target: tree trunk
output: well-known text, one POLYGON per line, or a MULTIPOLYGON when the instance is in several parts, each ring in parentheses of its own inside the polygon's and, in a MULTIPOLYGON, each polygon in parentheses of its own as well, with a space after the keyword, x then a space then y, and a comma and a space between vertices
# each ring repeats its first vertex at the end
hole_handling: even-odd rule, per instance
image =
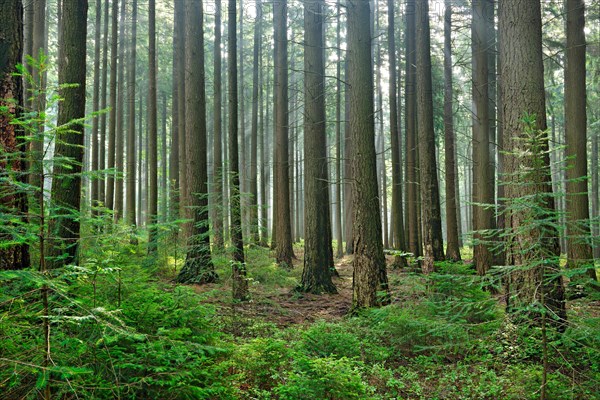
POLYGON ((240 166, 238 148, 238 105, 237 56, 236 7, 236 0, 229 0, 228 7, 228 44, 229 48, 228 55, 228 100, 229 118, 228 122, 229 150, 229 163, 230 173, 229 177, 231 228, 231 239, 233 250, 232 274, 233 278, 232 287, 233 300, 243 301, 249 298, 243 242, 240 188, 240 177, 239 172, 240 166))
POLYGON ((346 83, 345 90, 345 127, 343 144, 344 152, 344 229, 344 237, 346 244, 345 252, 348 256, 354 253, 353 226, 353 219, 354 215, 353 208, 353 204, 354 190, 352 182, 353 178, 353 170, 352 149, 353 145, 351 135, 350 122, 350 90, 348 82, 349 70, 349 58, 346 54, 345 65, 345 74, 344 79, 346 83))
MULTIPOLYGON (((108 108, 107 107, 108 67, 108 54, 109 50, 108 46, 109 24, 109 1, 106 0, 104 10, 104 19, 102 45, 102 72, 100 88, 100 109, 104 111, 108 108)), ((106 153, 107 115, 105 111, 100 116, 99 130, 98 169, 103 172, 106 168, 106 153)), ((99 205, 106 206, 105 185, 105 178, 103 174, 96 181, 99 205)))
POLYGON ((148 252, 151 256, 157 252, 157 230, 156 225, 158 222, 158 145, 157 122, 157 79, 156 75, 157 71, 156 56, 156 17, 155 0, 149 0, 149 21, 148 76, 148 130, 149 152, 146 156, 149 172, 148 176, 149 180, 148 194, 147 215, 149 226, 148 252))
MULTIPOLYGON (((394 249, 399 250, 406 250, 403 221, 402 192, 401 143, 400 128, 398 120, 396 62, 395 29, 395 21, 394 0, 388 0, 388 39, 390 66, 389 91, 390 113, 390 124, 392 167, 392 233, 394 249)), ((403 259, 396 257, 397 262, 403 259)))
MULTIPOLYGON (((117 105, 116 101, 117 97, 117 60, 120 55, 117 55, 118 47, 118 43, 119 9, 117 0, 113 0, 112 7, 111 40, 110 89, 110 100, 108 144, 107 168, 111 170, 115 168, 115 161, 116 151, 115 147, 116 137, 117 105)), ((112 171, 108 176, 106 186, 106 207, 110 210, 114 210, 115 181, 115 176, 112 171)))
POLYGON ((342 184, 341 166, 342 162, 341 158, 342 154, 341 122, 341 66, 342 62, 341 57, 341 6, 339 2, 337 5, 336 28, 336 54, 337 58, 336 69, 336 109, 335 113, 336 149, 335 165, 336 171, 336 197, 335 201, 336 205, 335 210, 336 220, 337 247, 336 258, 342 258, 344 253, 343 249, 342 212, 342 198, 341 193, 343 185, 342 184))
POLYGON ((565 0, 566 11, 567 15, 566 36, 567 45, 566 50, 565 85, 565 146, 567 167, 566 195, 567 237, 567 265, 572 268, 583 267, 589 267, 587 271, 590 278, 596 281, 596 272, 594 267, 592 247, 590 243, 589 208, 587 170, 587 133, 586 96, 586 42, 584 29, 585 25, 585 5, 583 0, 565 0))
POLYGON ((370 21, 371 12, 369 3, 361 0, 347 0, 348 18, 348 55, 349 61, 348 76, 350 108, 350 134, 352 142, 353 181, 353 239, 354 243, 353 308, 372 307, 387 301, 388 288, 385 258, 383 251, 378 195, 375 145, 373 68, 371 53, 371 34, 369 26, 365 21, 370 21), (386 292, 384 298, 379 297, 377 291, 386 292))
POLYGON ((301 291, 319 294, 323 292, 332 293, 337 292, 331 280, 332 274, 333 258, 330 220, 328 166, 326 134, 325 82, 324 45, 324 0, 311 0, 304 3, 304 24, 305 40, 304 63, 304 152, 305 200, 305 244, 304 265, 301 284, 301 291))
POLYGON ((63 7, 62 40, 64 41, 59 59, 59 85, 74 84, 75 86, 62 87, 61 94, 62 100, 59 105, 57 124, 61 128, 58 133, 60 140, 57 140, 55 148, 55 160, 61 160, 54 163, 51 198, 54 205, 52 210, 55 215, 51 217, 48 229, 51 240, 48 254, 51 268, 77 263, 77 252, 79 240, 80 224, 81 175, 83 156, 83 134, 84 128, 81 122, 85 114, 86 43, 87 29, 87 15, 88 7, 87 0, 64 0, 63 7))
POLYGON ((118 77, 117 87, 118 88, 116 130, 115 153, 115 167, 116 173, 121 175, 116 177, 115 182, 115 187, 114 191, 115 195, 114 204, 115 220, 121 220, 123 217, 123 196, 124 152, 125 129, 124 128, 124 114, 126 102, 125 83, 125 78, 126 50, 125 46, 126 8, 127 0, 122 0, 121 7, 119 41, 119 54, 118 77))
POLYGON ((250 176, 249 185, 250 196, 249 201, 249 219, 250 241, 257 245, 260 239, 259 232, 258 205, 258 125, 259 71, 259 60, 261 56, 262 17, 261 4, 257 1, 257 21, 255 21, 254 37, 253 72, 252 105, 251 138, 250 176))
POLYGON ((275 55, 274 60, 275 79, 274 83, 275 91, 274 105, 275 127, 275 139, 276 155, 274 167, 274 173, 277 180, 276 203, 276 247, 275 251, 277 263, 286 268, 291 268, 294 255, 292 247, 292 239, 290 205, 289 177, 288 130, 289 123, 288 106, 288 86, 287 13, 287 0, 274 2, 274 39, 275 43, 274 50, 275 55))
POLYGON ((216 251, 221 251, 224 249, 223 232, 223 210, 222 206, 223 188, 222 129, 222 75, 221 46, 222 30, 221 23, 222 17, 221 2, 217 0, 215 12, 215 39, 213 59, 214 87, 213 132, 214 132, 213 145, 213 194, 215 213, 215 217, 212 222, 213 232, 213 245, 216 251))
POLYGON ((29 267, 29 246, 18 239, 24 233, 18 227, 26 224, 28 208, 26 193, 19 188, 26 183, 24 146, 25 142, 22 138, 24 132, 20 129, 18 124, 12 124, 13 120, 20 118, 24 99, 23 94, 23 80, 15 75, 17 64, 21 63, 23 55, 23 12, 21 0, 0 0, 0 18, 3 22, 0 26, 0 47, 4 52, 0 64, 0 108, 7 107, 0 115, 0 182, 0 208, 3 212, 0 242, 5 243, 16 243, 12 245, 3 245, 0 249, 0 270, 23 269, 29 267), (16 218, 18 222, 14 224, 5 220, 5 215, 16 218))
POLYGON ((168 188, 167 145, 167 97, 164 91, 162 93, 162 105, 161 118, 162 122, 161 137, 161 163, 160 196, 160 208, 159 217, 157 221, 164 224, 167 220, 168 210, 168 188))
MULTIPOLYGON (((260 144, 259 145, 260 169, 260 203, 259 207, 260 217, 260 246, 267 247, 268 235, 268 210, 267 191, 268 181, 267 152, 268 146, 266 145, 265 114, 265 107, 264 72, 263 59, 262 55, 259 59, 259 97, 258 102, 259 108, 259 124, 258 128, 260 144)), ((259 0, 257 7, 257 14, 261 19, 262 24, 263 13, 262 4, 259 0)), ((261 56, 262 54, 262 43, 263 37, 261 28, 260 37, 257 39, 261 41, 261 56)))
POLYGON ((422 251, 418 239, 419 235, 417 197, 418 186, 417 163, 417 151, 416 130, 417 126, 416 121, 416 48, 415 33, 416 27, 415 0, 407 0, 407 10, 413 10, 406 13, 406 55, 405 112, 406 158, 406 204, 407 202, 405 222, 407 226, 405 235, 408 239, 408 248, 415 258, 421 256, 422 251))
POLYGON ((192 222, 185 263, 176 280, 181 283, 195 283, 199 284, 215 282, 217 278, 211 258, 209 233, 207 187, 207 142, 205 80, 204 56, 203 17, 202 0, 190 0, 185 2, 185 41, 186 45, 185 64, 185 98, 186 111, 185 116, 186 156, 188 172, 186 184, 189 188, 189 203, 192 222))
POLYGON ((441 215, 435 151, 435 142, 433 118, 432 82, 431 73, 430 36, 428 2, 417 2, 416 15, 417 20, 416 39, 416 67, 418 135, 419 147, 419 157, 422 216, 424 259, 422 267, 424 273, 434 272, 434 261, 441 261, 444 257, 441 223, 441 215))
MULTIPOLYGON (((186 86, 184 78, 186 69, 185 61, 186 57, 186 38, 185 34, 186 26, 185 9, 186 5, 184 0, 174 0, 175 11, 175 28, 177 31, 176 35, 179 43, 175 48, 179 61, 177 64, 177 73, 178 77, 177 81, 178 107, 178 141, 179 147, 178 151, 179 159, 179 218, 188 220, 190 216, 188 207, 189 203, 188 192, 187 170, 186 119, 186 112, 187 108, 186 99, 186 86)), ((185 243, 188 239, 190 234, 190 223, 185 222, 182 227, 180 240, 185 243)))
POLYGON ((553 311, 557 317, 562 319, 566 318, 562 277, 548 277, 558 272, 557 258, 552 262, 552 257, 556 258, 560 255, 558 235, 552 224, 556 223, 556 218, 550 180, 547 136, 541 138, 535 149, 525 140, 528 129, 538 133, 546 130, 546 122, 541 30, 541 11, 540 2, 524 2, 513 0, 499 1, 499 30, 502 86, 501 84, 502 110, 505 155, 504 160, 506 207, 506 233, 507 239, 506 264, 517 266, 519 270, 511 271, 505 281, 508 311, 513 312, 521 311, 535 302, 540 302, 553 311), (531 222, 531 214, 543 206, 550 215, 542 215, 543 220, 531 222), (525 210, 514 209, 524 197, 536 202, 525 210), (529 129, 523 121, 524 114, 536 117, 533 126, 529 129), (520 156, 524 150, 529 150, 531 157, 520 156), (549 262, 539 265, 541 258, 548 258, 549 262))
MULTIPOLYGON (((101 21, 102 11, 101 0, 96 0, 95 15, 95 23, 94 28, 95 32, 94 45, 94 71, 93 94, 93 112, 98 112, 100 100, 100 72, 101 28, 101 21)), ((91 150, 91 171, 95 173, 99 168, 99 116, 94 116, 92 123, 91 150)), ((101 181, 94 177, 90 198, 92 208, 99 205, 98 183, 101 181)))
POLYGON ((453 113, 453 89, 452 58, 451 39, 452 17, 452 4, 451 0, 445 0, 444 48, 444 74, 445 78, 444 95, 444 121, 445 133, 444 137, 445 149, 445 160, 446 226, 447 243, 446 258, 452 261, 459 261, 461 258, 459 246, 459 242, 457 210, 456 191, 457 183, 455 153, 455 143, 453 113))
POLYGON ((494 203, 493 185, 489 182, 494 180, 490 175, 490 120, 489 109, 488 50, 490 46, 486 21, 489 5, 487 1, 473 2, 472 9, 473 19, 471 32, 472 46, 472 67, 473 127, 473 198, 473 214, 474 246, 473 253, 475 267, 479 275, 484 276, 490 268, 493 260, 489 234, 483 232, 493 228, 492 222, 493 216, 491 207, 494 203))
MULTIPOLYGON (((137 33, 137 0, 132 0, 131 19, 131 34, 129 46, 129 54, 127 68, 128 117, 127 140, 126 163, 127 170, 126 173, 126 210, 125 214, 127 224, 135 228, 136 224, 136 207, 135 203, 136 181, 136 173, 135 132, 135 114, 136 70, 136 55, 137 33)), ((148 107, 151 107, 150 102, 148 102, 148 107)), ((156 116, 156 112, 154 112, 154 119, 156 116)), ((150 119, 152 114, 148 113, 150 119)))

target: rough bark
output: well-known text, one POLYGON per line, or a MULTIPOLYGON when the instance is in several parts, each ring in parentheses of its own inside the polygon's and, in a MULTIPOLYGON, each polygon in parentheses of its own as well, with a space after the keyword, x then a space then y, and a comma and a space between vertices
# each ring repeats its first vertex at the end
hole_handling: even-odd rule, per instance
MULTIPOLYGON (((135 202, 136 198, 136 163, 135 140, 135 113, 136 71, 137 22, 137 0, 132 0, 131 9, 131 33, 127 66, 127 91, 128 119, 126 151, 126 200, 125 215, 127 224, 134 227, 136 226, 136 206, 135 202)), ((147 116, 151 118, 150 111, 147 116)), ((156 111, 153 116, 156 117, 156 111)), ((149 108, 151 103, 148 103, 149 108)))
POLYGON ((149 28, 148 32, 149 36, 148 59, 148 130, 149 152, 146 156, 148 165, 148 182, 149 180, 148 193, 147 216, 149 227, 148 252, 153 255, 157 250, 157 230, 155 225, 158 223, 158 133, 157 120, 157 75, 156 54, 156 17, 155 0, 149 0, 149 28))
POLYGON ((63 159, 54 164, 51 197, 53 205, 48 231, 50 240, 48 252, 49 260, 49 267, 57 267, 77 263, 77 253, 80 231, 81 174, 83 157, 83 135, 84 129, 82 121, 85 111, 86 45, 88 0, 65 0, 63 4, 62 39, 64 41, 59 59, 59 85, 74 84, 74 86, 63 87, 60 94, 63 100, 59 104, 57 124, 59 128, 59 136, 61 140, 56 142, 55 159, 63 159))
POLYGON ((337 292, 331 279, 333 260, 330 219, 327 145, 326 128, 324 43, 324 18, 324 0, 311 0, 304 3, 304 30, 305 34, 304 61, 304 166, 305 188, 305 212, 304 216, 305 238, 304 268, 302 274, 301 291, 313 293, 332 293, 337 292))
POLYGON ((123 206, 124 194, 123 196, 124 159, 125 155, 124 150, 124 145, 126 132, 125 129, 124 113, 127 105, 127 99, 125 87, 125 76, 126 54, 125 38, 126 18, 126 10, 127 0, 122 0, 119 28, 119 55, 118 57, 119 61, 117 74, 118 74, 117 90, 118 94, 116 106, 117 110, 116 121, 115 160, 115 170, 118 175, 115 180, 114 197, 114 208, 115 220, 121 220, 123 217, 123 206))
POLYGON ((432 79, 431 72, 430 36, 428 2, 417 2, 416 15, 417 22, 416 37, 416 67, 418 135, 420 179, 420 189, 421 197, 424 256, 422 267, 423 273, 431 273, 434 269, 434 261, 441 261, 444 257, 441 223, 441 216, 439 192, 439 185, 437 177, 437 167, 435 151, 435 141, 433 119, 432 79))
POLYGON ((274 95, 275 139, 275 154, 274 173, 277 180, 277 189, 274 195, 276 199, 276 245, 275 252, 277 263, 286 268, 291 268, 294 255, 292 247, 292 237, 290 207, 288 128, 289 124, 288 105, 288 77, 287 0, 282 0, 274 3, 274 68, 275 72, 274 83, 275 91, 274 95))
POLYGON ((374 97, 373 67, 371 53, 371 34, 369 25, 364 22, 370 20, 371 11, 369 3, 359 0, 349 0, 347 4, 348 16, 348 56, 349 60, 348 75, 350 110, 350 134, 352 142, 353 180, 353 240, 354 244, 353 307, 360 308, 376 306, 386 301, 388 288, 386 266, 382 243, 381 220, 379 209, 375 146, 374 97), (386 294, 378 297, 378 291, 386 294))
POLYGON ((6 242, 13 241, 19 244, 0 247, 0 270, 21 269, 29 267, 29 246, 25 243, 18 243, 17 237, 24 232, 19 232, 18 224, 27 222, 27 200, 26 193, 18 188, 26 183, 26 175, 21 175, 25 170, 25 165, 23 132, 12 121, 20 117, 24 100, 23 91, 23 80, 14 75, 17 64, 21 63, 23 55, 23 5, 21 0, 0 0, 0 18, 3 22, 0 26, 0 47, 3 51, 3 56, 0 60, 0 108, 7 108, 5 112, 0 113, 0 213, 0 227, 0 242, 6 242), (20 223, 14 224, 5 220, 4 216, 16 217, 20 223))
POLYGON ((222 34, 221 30, 222 12, 221 2, 217 0, 215 11, 215 38, 213 59, 214 87, 213 131, 214 135, 213 144, 213 197, 215 206, 215 218, 212 222, 213 234, 213 245, 216 251, 220 251, 224 249, 223 231, 223 211, 222 207, 223 187, 222 128, 222 85, 221 81, 222 77, 221 68, 222 70, 221 50, 222 34))
POLYGON ((208 219, 207 178, 207 142, 204 53, 203 20, 202 0, 190 0, 185 2, 185 41, 186 45, 185 64, 185 99, 186 111, 185 116, 186 158, 188 171, 186 184, 189 189, 189 212, 192 222, 185 263, 176 280, 181 283, 193 283, 202 284, 216 281, 217 277, 211 257, 208 219))
POLYGON ((451 0, 445 0, 444 46, 444 74, 445 78, 444 95, 444 123, 445 133, 444 137, 445 149, 445 182, 446 202, 445 206, 446 214, 446 227, 447 241, 446 258, 452 261, 458 261, 461 259, 459 246, 459 240, 458 227, 456 189, 457 183, 455 153, 455 142, 453 112, 453 85, 451 35, 452 21, 452 4, 451 0))
MULTIPOLYGON (((589 208, 587 169, 587 124, 586 101, 586 42, 584 29, 585 25, 585 5, 583 0, 565 0, 567 19, 566 34, 565 101, 565 124, 566 178, 567 250, 567 266, 573 268, 593 265, 593 256, 592 247, 590 243, 589 208)), ((590 278, 596 280, 596 273, 595 268, 591 267, 587 271, 590 278)))
MULTIPOLYGON (((92 107, 94 112, 98 112, 100 100, 100 83, 101 31, 101 23, 102 9, 101 0, 96 0, 95 15, 95 22, 94 29, 95 33, 94 42, 94 74, 92 107)), ((93 118, 92 124, 91 145, 91 171, 96 172, 99 168, 99 116, 93 118)), ((99 203, 98 184, 99 180, 97 178, 92 181, 92 188, 90 198, 92 207, 96 207, 99 203)))
MULTIPOLYGON (((119 5, 118 0, 114 0, 112 3, 111 41, 111 55, 109 93, 110 98, 109 103, 110 108, 109 117, 108 147, 107 162, 107 168, 111 170, 115 168, 115 160, 117 105, 116 101, 117 97, 117 62, 120 55, 117 54, 118 48, 119 5)), ((106 207, 110 210, 114 210, 115 176, 112 171, 107 177, 106 188, 106 207)))
MULTIPOLYGON (((108 57, 109 49, 108 45, 109 27, 109 1, 106 0, 104 8, 104 20, 102 42, 102 71, 100 89, 100 109, 102 112, 99 123, 99 138, 98 161, 98 169, 103 172, 106 168, 106 155, 107 133, 107 115, 106 111, 107 107, 108 70, 108 57)), ((105 178, 102 174, 96 181, 99 205, 106 205, 105 178)))
POLYGON ((342 162, 342 144, 341 127, 342 123, 341 118, 341 92, 342 88, 341 77, 341 66, 342 62, 341 57, 341 6, 338 2, 337 6, 336 27, 336 54, 337 58, 336 69, 336 109, 335 113, 336 151, 335 163, 336 175, 335 194, 336 192, 335 207, 335 214, 337 242, 336 258, 342 258, 344 253, 343 246, 342 209, 342 172, 341 168, 342 162))
MULTIPOLYGON (((188 207, 189 203, 188 192, 187 172, 186 135, 186 112, 187 108, 186 99, 186 86, 184 78, 185 74, 186 45, 185 28, 186 30, 185 4, 185 0, 175 0, 174 4, 175 8, 175 28, 177 31, 178 44, 175 48, 179 60, 176 66, 178 78, 177 82, 178 108, 178 141, 179 146, 178 150, 179 160, 178 164, 179 168, 179 188, 179 217, 183 219, 189 219, 190 215, 188 207)), ((185 223, 182 227, 180 240, 186 242, 190 234, 190 223, 185 223)))
POLYGON ((258 1, 257 8, 257 21, 255 21, 253 59, 253 74, 252 97, 252 117, 251 121, 250 166, 249 189, 250 194, 249 201, 249 219, 250 241, 255 244, 259 243, 260 237, 259 233, 258 194, 258 128, 259 72, 259 60, 261 55, 262 17, 261 5, 258 1))
MULTIPOLYGON (((542 224, 543 233, 536 224, 529 221, 531 212, 541 206, 553 213, 554 207, 549 171, 548 141, 546 136, 540 140, 539 148, 535 149, 526 146, 525 150, 533 151, 533 157, 522 157, 526 127, 523 121, 524 114, 535 115, 534 129, 540 132, 546 131, 544 80, 542 54, 540 1, 524 2, 514 0, 499 1, 499 29, 502 85, 501 85, 503 133, 505 184, 507 207, 505 221, 508 238, 506 245, 506 265, 522 267, 509 273, 505 280, 505 287, 507 298, 507 309, 511 312, 521 312, 535 302, 540 302, 553 311, 557 317, 566 318, 562 277, 549 278, 546 274, 555 274, 560 266, 550 261, 541 266, 537 263, 543 258, 560 256, 558 234, 551 224, 542 224), (515 205, 525 197, 534 198, 537 204, 524 210, 515 209, 515 205), (533 170, 525 183, 521 175, 536 166, 541 167, 542 171, 533 170)), ((553 220, 556 216, 548 215, 544 219, 553 220)))
POLYGON ((478 275, 485 275, 490 268, 493 260, 489 235, 486 231, 493 228, 492 222, 493 214, 491 206, 494 202, 493 184, 489 182, 494 180, 490 175, 490 136, 489 93, 488 54, 490 46, 486 21, 486 16, 489 12, 489 3, 485 1, 473 2, 472 9, 473 20, 471 29, 472 49, 472 87, 473 109, 472 117, 473 165, 473 189, 472 193, 473 209, 472 214, 473 218, 474 240, 473 259, 478 275))
POLYGON ((236 7, 235 0, 229 0, 228 7, 228 43, 229 47, 227 63, 228 71, 228 107, 229 115, 228 124, 229 168, 230 212, 231 220, 230 231, 233 253, 232 274, 233 278, 232 287, 232 295, 235 300, 244 301, 249 298, 248 283, 246 276, 246 267, 243 243, 240 186, 240 165, 238 147, 238 107, 237 56, 236 7))

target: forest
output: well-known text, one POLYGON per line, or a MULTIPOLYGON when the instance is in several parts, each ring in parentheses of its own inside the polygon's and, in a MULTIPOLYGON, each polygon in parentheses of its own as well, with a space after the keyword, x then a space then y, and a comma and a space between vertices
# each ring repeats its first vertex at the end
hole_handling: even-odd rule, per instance
POLYGON ((600 0, 0 0, 0 237, 0 399, 600 399, 600 149, 600 0))

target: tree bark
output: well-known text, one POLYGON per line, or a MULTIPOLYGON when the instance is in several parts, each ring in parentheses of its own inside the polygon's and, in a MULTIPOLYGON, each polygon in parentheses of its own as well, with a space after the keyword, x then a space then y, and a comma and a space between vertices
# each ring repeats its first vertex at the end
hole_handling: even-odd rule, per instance
POLYGON ((547 277, 557 273, 559 267, 551 257, 557 258, 560 254, 558 234, 552 226, 556 219, 556 215, 545 215, 543 219, 551 221, 539 223, 545 232, 541 232, 536 223, 527 222, 532 218, 529 214, 542 207, 554 214, 554 198, 552 194, 549 172, 548 142, 546 136, 539 140, 538 148, 531 148, 524 139, 527 133, 527 127, 523 121, 524 113, 535 117, 534 132, 542 132, 546 130, 544 79, 542 57, 541 10, 540 1, 524 2, 513 0, 499 1, 499 30, 502 86, 501 85, 504 156, 505 188, 507 207, 505 222, 507 239, 506 248, 506 265, 522 267, 510 273, 505 280, 505 288, 507 296, 507 309, 511 312, 518 312, 536 302, 541 302, 561 319, 566 318, 562 277, 547 277), (515 209, 515 205, 523 198, 533 198, 537 202, 526 210, 515 209), (532 157, 522 157, 523 150, 530 150, 532 157), (541 266, 537 263, 544 257, 550 261, 541 266), (529 173, 528 182, 522 181, 523 175, 529 173))
POLYGON ((221 2, 217 0, 215 12, 215 37, 213 61, 214 87, 213 132, 214 132, 213 145, 213 197, 215 206, 215 218, 212 222, 213 230, 213 245, 216 251, 222 251, 224 248, 223 231, 223 210, 222 206, 223 188, 222 127, 222 75, 221 70, 222 66, 221 51, 222 34, 221 29, 222 13, 221 2))
POLYGON ((288 105, 288 86, 287 13, 287 0, 282 0, 274 3, 274 64, 275 76, 274 80, 275 94, 274 102, 275 132, 275 154, 274 173, 277 180, 277 189, 275 193, 276 201, 276 247, 275 251, 277 263, 286 268, 291 268, 294 255, 292 247, 292 237, 290 207, 288 129, 289 124, 288 105))
POLYGON ((441 223, 441 215, 435 151, 435 141, 433 119, 433 108, 431 66, 429 16, 428 2, 417 2, 416 15, 417 20, 416 39, 416 60, 417 108, 420 176, 424 257, 422 268, 424 273, 434 272, 434 261, 441 261, 444 257, 441 223))
POLYGON ((590 243, 589 209, 587 159, 587 124, 586 101, 586 42, 584 29, 585 25, 585 4, 583 0, 565 0, 567 18, 566 35, 565 100, 565 146, 567 167, 566 195, 567 235, 567 266, 572 268, 583 267, 588 267, 587 272, 591 279, 596 280, 596 271, 594 267, 592 247, 590 243))
MULTIPOLYGON (((96 0, 95 15, 95 23, 94 28, 95 32, 94 47, 94 68, 93 97, 93 112, 99 112, 100 94, 100 83, 101 31, 101 23, 102 9, 101 0, 96 0)), ((92 123, 91 148, 91 171, 95 173, 99 168, 99 116, 94 116, 92 123)), ((99 186, 99 179, 95 177, 92 183, 92 188, 90 196, 92 208, 99 206, 99 196, 98 192, 99 186)))
MULTIPOLYGON (((102 72, 100 88, 100 109, 104 112, 100 115, 99 130, 98 169, 103 172, 106 168, 107 120, 107 115, 106 111, 107 107, 108 70, 108 55, 109 49, 108 45, 109 27, 109 1, 105 0, 102 44, 102 72)), ((106 192, 105 186, 106 180, 103 173, 96 181, 99 205, 106 206, 106 192)))
POLYGON ((343 246, 342 209, 342 173, 341 167, 342 161, 342 144, 341 127, 342 123, 341 118, 341 90, 342 86, 341 79, 341 66, 342 62, 341 55, 341 6, 339 2, 337 5, 336 28, 336 54, 337 58, 336 69, 336 109, 335 113, 336 151, 335 163, 336 173, 336 178, 335 191, 336 195, 335 204, 335 214, 337 241, 337 245, 336 258, 342 258, 344 253, 343 246))
POLYGON ((230 194, 229 199, 231 221, 230 232, 233 250, 232 277, 233 275, 232 290, 233 299, 240 301, 248 300, 249 296, 243 243, 240 186, 240 167, 238 147, 238 104, 237 59, 236 4, 235 0, 229 0, 228 7, 228 44, 229 48, 227 64, 228 68, 228 105, 229 115, 228 124, 229 166, 230 170, 229 181, 230 194))
POLYGON ((20 118, 24 101, 23 90, 23 80, 15 75, 16 71, 16 65, 22 62, 23 52, 23 5, 21 0, 0 0, 0 18, 3 22, 0 26, 0 48, 4 51, 3 56, 0 60, 0 108, 6 107, 5 111, 0 114, 0 181, 0 208, 3 214, 0 232, 0 241, 5 243, 12 242, 17 244, 0 247, 0 270, 10 270, 23 269, 29 267, 29 246, 17 239, 25 232, 20 232, 19 226, 27 222, 28 206, 26 192, 18 188, 26 183, 24 146, 26 142, 22 138, 24 132, 13 121, 20 118), (5 220, 4 215, 18 218, 17 225, 5 220))
POLYGON ((55 159, 60 161, 54 163, 51 198, 53 203, 52 213, 48 229, 50 240, 48 252, 50 267, 56 267, 77 263, 80 228, 81 175, 83 156, 83 125, 81 121, 85 114, 86 43, 87 29, 87 15, 88 7, 87 0, 65 0, 63 4, 62 38, 64 42, 59 59, 59 85, 74 84, 75 86, 62 87, 60 94, 63 100, 59 104, 58 116, 59 138, 55 147, 55 159))
POLYGON ((158 148, 157 105, 157 79, 156 75, 157 71, 156 58, 156 17, 155 0, 149 0, 149 19, 148 76, 148 130, 149 152, 146 156, 149 168, 149 179, 147 213, 147 217, 149 225, 148 254, 153 255, 157 250, 157 230, 156 225, 158 222, 158 148))
POLYGON ((124 198, 123 193, 124 161, 124 143, 125 139, 124 114, 126 105, 125 76, 126 54, 125 40, 126 16, 126 8, 127 0, 122 0, 121 7, 120 23, 119 42, 119 57, 117 91, 118 91, 117 106, 116 129, 115 152, 115 171, 118 175, 115 180, 114 198, 114 206, 115 220, 121 220, 123 217, 123 202, 124 198))
POLYGON ((304 30, 305 34, 304 61, 304 165, 305 187, 305 244, 304 265, 301 284, 301 291, 319 294, 323 292, 332 293, 337 292, 331 279, 332 275, 333 258, 330 219, 328 167, 326 125, 325 84, 324 43, 324 0, 309 0, 304 3, 304 30))
POLYGON ((369 25, 364 22, 370 20, 371 11, 369 3, 361 0, 347 0, 348 20, 348 55, 349 61, 348 76, 350 108, 350 134, 352 142, 353 181, 353 239, 354 243, 353 308, 372 307, 386 302, 388 289, 385 259, 383 249, 378 196, 375 142, 373 67, 371 53, 371 34, 369 25), (386 293, 383 297, 377 295, 378 291, 386 293))
POLYGON ((249 218, 250 240, 253 244, 258 244, 260 239, 259 231, 258 206, 258 128, 259 72, 259 60, 261 56, 262 14, 260 2, 257 2, 257 20, 255 21, 253 59, 253 76, 252 99, 251 141, 250 171, 249 188, 250 193, 249 202, 249 218))
POLYGON ((472 46, 472 70, 473 124, 473 193, 473 209, 472 213, 473 219, 474 240, 473 259, 478 274, 484 276, 490 268, 493 260, 489 234, 484 232, 493 228, 492 222, 493 216, 491 207, 494 203, 493 183, 493 177, 490 176, 490 129, 489 98, 488 49, 490 45, 488 35, 489 31, 486 22, 486 16, 489 12, 489 3, 485 1, 478 1, 473 3, 472 8, 473 19, 471 32, 472 46))
MULTIPOLYGON (((126 206, 125 215, 127 224, 135 228, 136 224, 136 206, 135 202, 136 198, 136 163, 135 140, 136 133, 135 126, 135 117, 136 67, 137 24, 137 0, 132 0, 131 11, 131 34, 129 46, 129 54, 127 66, 128 119, 127 138, 126 165, 127 169, 126 174, 126 206)), ((152 118, 149 112, 148 117, 152 118)), ((156 112, 153 116, 156 117, 156 112)), ((150 108, 150 101, 148 105, 150 108)))
POLYGON ((189 213, 192 218, 192 222, 185 263, 176 280, 181 283, 192 283, 203 284, 217 281, 217 277, 211 258, 208 215, 207 182, 208 178, 207 169, 207 142, 205 80, 204 55, 203 18, 202 0, 190 0, 185 2, 185 41, 186 45, 185 62, 185 101, 186 111, 185 116, 186 156, 188 172, 186 184, 189 188, 189 213))
POLYGON ((446 227, 447 243, 446 256, 448 260, 455 261, 460 261, 461 259, 459 244, 457 209, 456 195, 457 177, 455 174, 456 169, 455 152, 455 142, 453 112, 453 88, 452 57, 451 39, 452 17, 452 4, 451 0, 445 0, 444 46, 444 71, 445 81, 444 92, 444 123, 445 133, 444 137, 445 149, 445 173, 446 211, 446 227))
MULTIPOLYGON (((107 168, 111 170, 115 169, 116 142, 117 102, 116 104, 117 94, 117 61, 121 54, 117 54, 118 48, 118 37, 119 13, 118 0, 112 1, 111 45, 110 86, 109 97, 110 95, 109 107, 110 105, 109 119, 108 146, 107 164, 107 168)), ((108 176, 106 184, 106 206, 110 211, 114 210, 115 181, 115 175, 112 171, 108 176)))

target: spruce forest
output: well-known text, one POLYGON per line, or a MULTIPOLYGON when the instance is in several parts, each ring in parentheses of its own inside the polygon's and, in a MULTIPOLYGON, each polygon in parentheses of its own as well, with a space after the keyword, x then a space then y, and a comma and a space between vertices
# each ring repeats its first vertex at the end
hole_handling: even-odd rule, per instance
POLYGON ((0 0, 0 399, 542 399, 600 399, 600 149, 600 0, 0 0))

